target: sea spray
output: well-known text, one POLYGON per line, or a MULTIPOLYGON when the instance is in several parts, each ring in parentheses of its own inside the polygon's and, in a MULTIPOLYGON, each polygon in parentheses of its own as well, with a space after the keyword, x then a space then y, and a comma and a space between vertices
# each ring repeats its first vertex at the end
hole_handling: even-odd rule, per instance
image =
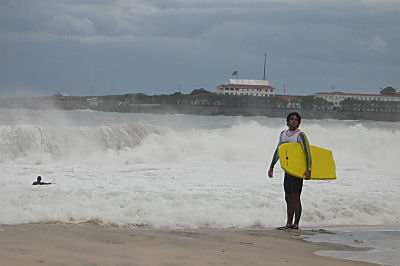
POLYGON ((45 158, 52 160, 45 160, 49 163, 62 161, 66 161, 70 163, 76 161, 82 162, 88 157, 96 154, 100 155, 108 151, 119 151, 136 147, 148 134, 160 134, 162 129, 155 126, 138 123, 139 124, 125 124, 109 125, 90 127, 83 127, 61 126, 57 127, 30 125, 6 126, 0 126, 1 139, 0 140, 0 162, 16 162, 22 164, 37 164, 38 160, 45 158))
MULTIPOLYGON (((66 222, 94 221, 105 224, 129 225, 165 228, 222 227, 277 226, 285 223, 285 206, 282 184, 283 172, 277 164, 273 179, 267 178, 267 170, 281 130, 285 129, 285 119, 260 117, 201 117, 182 115, 123 114, 80 111, 65 112, 66 123, 53 126, 40 122, 41 118, 50 116, 39 111, 33 112, 31 120, 17 123, 7 116, 10 110, 4 111, 2 118, 0 146, 0 176, 2 183, 0 190, 0 223, 15 223, 59 221, 66 222), (52 186, 30 186, 38 174, 46 181, 56 181, 52 186)), ((400 132, 400 124, 382 122, 377 126, 369 122, 359 121, 313 120, 302 119, 301 128, 306 132, 311 144, 331 149, 336 162, 338 179, 329 181, 305 181, 302 196, 303 207, 302 226, 389 224, 400 224, 399 190, 400 186, 400 176, 393 166, 397 164, 400 132)))

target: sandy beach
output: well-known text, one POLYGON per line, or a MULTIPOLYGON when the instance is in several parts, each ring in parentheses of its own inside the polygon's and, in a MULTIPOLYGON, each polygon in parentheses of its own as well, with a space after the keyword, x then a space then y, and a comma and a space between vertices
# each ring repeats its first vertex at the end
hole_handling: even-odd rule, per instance
POLYGON ((313 243, 304 241, 303 237, 315 234, 326 234, 330 231, 309 229, 285 231, 261 228, 247 229, 198 229, 164 230, 124 227, 102 226, 90 223, 74 224, 42 224, 0 225, 0 265, 190 265, 338 265, 368 265, 368 263, 322 257, 313 253, 318 250, 364 250, 338 244, 324 243, 313 243))

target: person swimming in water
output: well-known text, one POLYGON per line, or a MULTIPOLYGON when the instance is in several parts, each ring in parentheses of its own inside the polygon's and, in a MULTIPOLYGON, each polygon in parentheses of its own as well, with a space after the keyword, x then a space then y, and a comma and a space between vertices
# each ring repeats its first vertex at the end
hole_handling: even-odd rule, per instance
POLYGON ((49 185, 53 183, 51 183, 41 182, 41 176, 38 176, 37 179, 37 181, 33 182, 32 185, 49 185))

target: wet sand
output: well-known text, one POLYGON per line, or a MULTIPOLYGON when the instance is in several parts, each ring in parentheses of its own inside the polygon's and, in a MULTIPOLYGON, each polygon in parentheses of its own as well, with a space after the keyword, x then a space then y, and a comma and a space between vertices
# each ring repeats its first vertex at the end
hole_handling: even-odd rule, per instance
POLYGON ((0 265, 7 265, 208 265, 334 265, 373 265, 368 263, 322 257, 313 253, 318 250, 366 250, 333 243, 312 243, 302 240, 307 235, 331 233, 324 230, 314 230, 310 229, 283 231, 262 228, 242 229, 200 229, 162 230, 126 227, 101 226, 89 223, 77 224, 47 224, 0 225, 0 265))

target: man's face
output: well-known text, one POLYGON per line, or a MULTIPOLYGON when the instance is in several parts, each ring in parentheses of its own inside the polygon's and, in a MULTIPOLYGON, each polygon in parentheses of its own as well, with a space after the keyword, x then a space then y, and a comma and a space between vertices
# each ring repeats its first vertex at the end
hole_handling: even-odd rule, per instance
POLYGON ((288 126, 290 131, 292 131, 296 130, 299 126, 299 122, 296 115, 291 115, 287 123, 288 126))

